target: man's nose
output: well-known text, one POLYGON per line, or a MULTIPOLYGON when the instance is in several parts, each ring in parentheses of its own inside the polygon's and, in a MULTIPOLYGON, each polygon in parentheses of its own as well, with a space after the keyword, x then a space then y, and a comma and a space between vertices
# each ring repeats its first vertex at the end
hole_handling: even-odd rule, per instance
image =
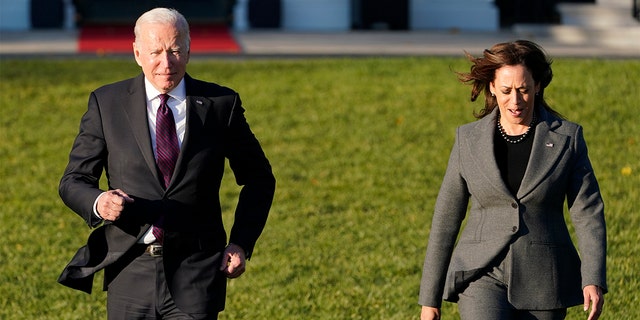
POLYGON ((164 67, 170 67, 171 65, 172 54, 169 52, 164 51, 160 56, 161 65, 164 67))

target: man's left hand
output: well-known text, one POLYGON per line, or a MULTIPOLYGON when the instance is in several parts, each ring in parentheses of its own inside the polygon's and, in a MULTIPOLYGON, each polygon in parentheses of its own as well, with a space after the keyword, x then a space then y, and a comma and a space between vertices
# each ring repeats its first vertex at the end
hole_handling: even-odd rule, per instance
POLYGON ((245 272, 246 262, 245 252, 240 246, 230 243, 226 248, 223 254, 222 260, 222 264, 220 270, 226 274, 228 278, 237 278, 245 272))

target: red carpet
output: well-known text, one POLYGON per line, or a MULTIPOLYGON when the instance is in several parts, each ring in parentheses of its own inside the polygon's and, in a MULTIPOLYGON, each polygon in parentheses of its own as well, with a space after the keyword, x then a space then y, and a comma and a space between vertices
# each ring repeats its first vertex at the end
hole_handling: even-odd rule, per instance
MULTIPOLYGON (((80 31, 78 43, 78 49, 80 53, 95 53, 99 54, 120 53, 133 53, 132 44, 134 40, 133 30, 133 26, 83 26, 80 31)), ((196 25, 190 27, 191 43, 191 53, 238 53, 241 51, 240 47, 230 34, 230 30, 225 26, 221 25, 196 25)))

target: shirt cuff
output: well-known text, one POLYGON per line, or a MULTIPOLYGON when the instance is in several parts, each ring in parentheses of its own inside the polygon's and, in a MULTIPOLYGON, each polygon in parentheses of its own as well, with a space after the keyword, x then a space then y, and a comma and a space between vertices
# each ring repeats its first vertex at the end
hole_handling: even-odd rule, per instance
POLYGON ((101 220, 103 220, 103 219, 100 215, 97 209, 98 200, 107 192, 102 192, 96 199, 94 202, 93 207, 93 212, 95 216, 101 220))

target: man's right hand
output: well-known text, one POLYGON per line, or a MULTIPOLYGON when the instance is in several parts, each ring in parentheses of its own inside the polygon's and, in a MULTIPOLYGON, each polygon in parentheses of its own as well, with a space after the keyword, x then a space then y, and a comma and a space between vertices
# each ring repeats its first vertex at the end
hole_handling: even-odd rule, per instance
POLYGON ((110 190, 101 195, 98 200, 97 207, 97 211, 101 218, 108 221, 113 221, 118 220, 124 208, 126 203, 131 203, 135 200, 126 194, 126 193, 119 189, 114 190, 110 190))
POLYGON ((441 309, 432 307, 422 306, 421 315, 421 320, 440 320, 440 310, 441 309))

